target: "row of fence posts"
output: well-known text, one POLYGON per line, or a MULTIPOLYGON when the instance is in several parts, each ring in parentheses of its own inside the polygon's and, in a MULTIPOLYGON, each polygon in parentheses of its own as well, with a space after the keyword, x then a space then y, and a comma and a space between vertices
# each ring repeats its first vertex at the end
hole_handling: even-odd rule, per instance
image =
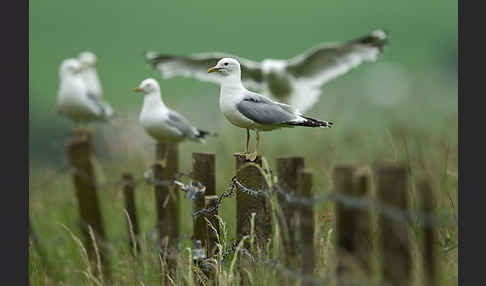
MULTIPOLYGON (((96 261, 95 245, 90 235, 88 225, 95 231, 103 272, 98 274, 95 266, 94 272, 110 281, 111 275, 107 259, 106 234, 104 229, 91 157, 94 149, 90 132, 77 132, 67 144, 70 165, 74 170, 73 177, 82 230, 88 255, 92 261, 96 261)), ((336 203, 337 259, 338 285, 356 285, 346 278, 356 274, 351 264, 355 263, 366 278, 370 280, 372 252, 371 208, 357 208, 336 203)), ((300 274, 309 275, 314 274, 316 262, 314 244, 315 239, 314 210, 312 206, 301 206, 289 203, 282 194, 278 193, 275 217, 278 223, 280 246, 284 258, 283 265, 289 269, 297 269, 300 263, 300 274)), ((382 258, 381 266, 384 280, 394 285, 411 285, 412 260, 409 236, 409 224, 398 222, 379 214, 379 229, 382 258)), ((272 238, 273 218, 270 196, 253 196, 244 192, 236 192, 237 217, 236 224, 238 240, 250 234, 251 221, 254 214, 255 245, 249 245, 248 239, 245 245, 246 249, 259 249, 264 255, 272 238)), ((177 240, 179 236, 179 192, 172 186, 154 184, 156 202, 159 249, 162 259, 167 266, 166 281, 175 269, 174 255, 177 250, 177 240)), ((376 168, 376 195, 380 202, 404 210, 408 209, 407 187, 408 175, 405 167, 384 164, 376 168)), ((304 159, 300 157, 277 157, 277 170, 278 184, 286 191, 301 197, 313 198, 312 174, 304 168, 304 159)), ((193 211, 217 206, 215 155, 208 153, 192 153, 192 177, 206 187, 204 194, 198 194, 193 201, 193 211)), ((332 179, 335 192, 349 197, 370 198, 370 175, 366 168, 349 165, 335 166, 332 179)), ((199 241, 209 257, 217 252, 217 239, 219 232, 218 212, 217 208, 211 213, 193 218, 193 239, 199 241)), ((156 147, 156 162, 153 166, 154 179, 160 181, 174 180, 178 171, 178 145, 158 143, 156 147)), ((247 161, 244 155, 235 154, 236 179, 243 185, 252 190, 262 190, 267 188, 264 175, 257 166, 262 167, 261 156, 253 162, 247 161)), ((130 247, 135 251, 139 248, 136 238, 140 232, 135 205, 135 180, 131 174, 125 173, 122 177, 130 247)), ((437 235, 433 225, 425 224, 424 229, 423 261, 426 285, 437 285, 435 250, 437 235)), ((431 187, 425 178, 417 183, 424 213, 432 212, 434 198, 431 187)), ((239 256, 239 268, 242 285, 250 285, 247 271, 255 267, 247 256, 239 256)), ((291 285, 295 282, 282 279, 282 285, 291 285)), ((215 277, 208 274, 209 279, 215 277)))

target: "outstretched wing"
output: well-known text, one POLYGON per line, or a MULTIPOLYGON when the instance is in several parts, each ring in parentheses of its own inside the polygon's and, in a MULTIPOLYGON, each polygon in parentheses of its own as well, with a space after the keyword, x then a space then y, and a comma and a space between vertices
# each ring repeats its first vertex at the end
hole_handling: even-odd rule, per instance
POLYGON ((212 53, 199 53, 188 56, 181 56, 162 54, 155 52, 145 52, 145 58, 153 67, 158 69, 166 79, 174 76, 193 77, 203 81, 207 81, 217 83, 220 81, 220 75, 217 73, 209 73, 207 72, 209 68, 215 66, 220 59, 226 57, 232 57, 237 59, 240 63, 242 71, 242 81, 249 87, 261 90, 263 82, 263 76, 260 63, 249 60, 228 54, 216 52, 212 53))
POLYGON ((308 51, 289 60, 286 69, 290 73, 299 81, 305 84, 315 86, 320 86, 355 67, 365 61, 375 61, 378 57, 387 41, 385 31, 377 30, 370 34, 355 40, 344 43, 330 44, 323 44, 308 51))
POLYGON ((292 108, 288 105, 275 102, 261 95, 254 93, 248 92, 242 101, 236 105, 238 111, 248 118, 255 122, 262 124, 282 124, 290 122, 297 119, 298 116, 292 108))

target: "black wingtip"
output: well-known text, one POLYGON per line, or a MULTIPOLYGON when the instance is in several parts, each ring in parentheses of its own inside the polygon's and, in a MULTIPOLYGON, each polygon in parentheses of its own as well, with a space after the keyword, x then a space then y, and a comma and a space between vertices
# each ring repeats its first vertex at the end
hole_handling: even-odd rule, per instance
POLYGON ((304 121, 294 122, 290 122, 287 124, 297 126, 312 127, 329 128, 333 128, 331 127, 335 124, 332 122, 326 121, 322 121, 314 119, 309 117, 303 116, 301 115, 302 118, 307 119, 304 121))
POLYGON ((324 124, 326 125, 321 127, 329 128, 333 128, 334 123, 332 122, 324 122, 328 124, 324 124))
POLYGON ((207 131, 198 129, 199 133, 197 137, 198 138, 205 138, 207 136, 218 137, 218 133, 214 132, 207 131))
POLYGON ((380 52, 383 51, 384 46, 388 44, 388 31, 387 31, 383 29, 377 29, 369 34, 356 40, 355 42, 359 43, 373 46, 379 48, 380 52))

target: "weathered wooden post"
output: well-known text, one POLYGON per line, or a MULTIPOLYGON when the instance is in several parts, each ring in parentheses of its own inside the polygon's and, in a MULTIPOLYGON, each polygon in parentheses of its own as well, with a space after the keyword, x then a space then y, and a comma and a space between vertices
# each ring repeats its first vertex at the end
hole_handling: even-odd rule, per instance
MULTIPOLYGON (((338 281, 339 285, 356 285, 358 282, 352 282, 353 279, 370 279, 371 277, 371 225, 371 209, 367 207, 363 208, 356 206, 348 206, 344 205, 338 201, 336 207, 336 218, 338 258, 338 281)), ((360 168, 356 168, 350 165, 340 165, 335 168, 333 177, 335 190, 340 196, 352 199, 359 199, 366 200, 368 195, 369 177, 364 167, 360 168)))
MULTIPOLYGON (((205 186, 205 192, 204 194, 200 193, 193 201, 193 211, 196 211, 205 208, 205 194, 213 195, 215 194, 215 155, 207 153, 192 153, 192 162, 193 168, 192 175, 194 179, 205 186)), ((201 215, 193 220, 193 228, 194 240, 200 240, 203 248, 208 249, 208 229, 205 215, 201 215)))
POLYGON ((135 182, 132 174, 128 173, 123 173, 122 176, 123 187, 124 201, 126 211, 128 216, 127 219, 127 224, 129 239, 129 245, 133 255, 140 250, 138 242, 139 228, 138 220, 136 215, 135 192, 135 182))
MULTIPOLYGON (((246 235, 250 235, 250 230, 251 214, 255 212, 255 240, 261 251, 265 251, 266 246, 272 235, 272 217, 269 197, 265 197, 264 195, 253 196, 240 190, 236 194, 237 206, 237 235, 239 239, 246 235)), ((236 177, 241 184, 248 189, 261 191, 267 188, 263 175, 257 167, 249 165, 247 164, 256 164, 261 167, 262 165, 261 156, 257 157, 254 162, 248 161, 244 155, 235 154, 236 162, 236 168, 237 172, 236 177)))
POLYGON ((218 240, 220 233, 219 225, 217 204, 218 202, 218 196, 205 196, 205 208, 211 208, 215 209, 206 216, 206 217, 209 222, 211 226, 208 225, 208 245, 207 247, 208 251, 208 255, 216 254, 218 250, 217 246, 218 240))
POLYGON ((420 193, 421 201, 421 213, 425 215, 425 224, 423 230, 423 244, 422 259, 425 277, 424 284, 428 286, 434 286, 438 285, 438 274, 437 251, 436 247, 438 239, 437 229, 433 225, 431 219, 430 219, 434 209, 434 193, 427 179, 425 177, 420 179, 418 185, 418 189, 420 193))
MULTIPOLYGON (((316 254, 314 246, 314 235, 315 231, 314 216, 314 211, 313 206, 306 206, 302 205, 298 207, 299 219, 300 224, 298 228, 300 232, 300 241, 301 247, 300 251, 301 265, 301 272, 306 275, 313 275, 315 264, 315 256, 316 254)), ((297 188, 297 195, 304 197, 309 199, 313 197, 312 188, 312 173, 301 169, 298 173, 297 188)))
MULTIPOLYGON (((352 268, 352 256, 356 249, 354 238, 357 235, 356 230, 356 212, 351 208, 342 204, 338 201, 335 206, 336 216, 337 249, 338 267, 337 265, 338 285, 352 285, 348 282, 353 273, 352 268)), ((339 165, 334 168, 333 177, 333 181, 334 191, 339 195, 353 197, 353 174, 355 170, 353 166, 349 165, 339 165)))
MULTIPOLYGON (((406 286, 411 284, 412 259, 410 249, 410 245, 408 223, 405 221, 397 221, 381 213, 379 214, 379 225, 381 232, 382 264, 385 283, 390 283, 395 286, 406 286)), ((384 164, 377 167, 377 194, 380 203, 397 209, 404 212, 408 211, 407 184, 407 171, 405 167, 388 164, 384 164)))
MULTIPOLYGON (((356 246, 354 256, 358 265, 357 265, 367 280, 371 279, 372 265, 372 241, 371 234, 372 236, 371 208, 355 208, 355 218, 356 222, 355 224, 356 228, 354 240, 356 246)), ((370 175, 368 169, 364 167, 356 168, 353 181, 353 195, 357 198, 365 200, 370 198, 370 175)))
POLYGON ((87 130, 77 130, 67 144, 68 157, 70 166, 73 171, 72 173, 76 196, 78 203, 82 231, 84 238, 87 251, 93 267, 93 272, 101 276, 95 265, 97 259, 94 245, 89 232, 90 225, 95 235, 95 240, 98 247, 104 276, 110 280, 111 276, 107 259, 106 236, 101 213, 99 199, 97 193, 97 184, 92 163, 90 157, 93 152, 93 146, 91 132, 87 130))
MULTIPOLYGON (((237 192, 236 198, 237 202, 237 238, 241 239, 245 236, 250 236, 252 213, 255 213, 254 226, 254 230, 256 245, 256 249, 260 249, 261 253, 265 253, 267 244, 272 237, 272 217, 270 201, 270 197, 260 196, 253 196, 244 192, 240 188, 237 192)), ((245 187, 252 190, 263 190, 266 186, 263 176, 258 168, 250 164, 256 164, 261 167, 263 161, 259 155, 254 162, 247 160, 245 155, 235 154, 236 164, 236 179, 245 187)), ((239 267, 242 285, 250 285, 249 277, 246 272, 250 269, 250 262, 247 256, 241 256, 239 267)), ((249 243, 245 243, 246 249, 252 249, 249 243)), ((252 253, 254 256, 256 253, 252 253)))
MULTIPOLYGON (((203 214, 193 218, 193 241, 199 240, 203 248, 207 250, 208 238, 208 232, 207 225, 205 219, 206 216, 203 214)), ((196 212, 202 209, 204 209, 205 205, 205 197, 203 193, 197 193, 195 198, 193 199, 192 206, 192 213, 196 212)))
POLYGON ((179 168, 179 159, 178 144, 159 142, 156 146, 156 158, 157 162, 153 165, 153 174, 155 182, 155 189, 157 216, 157 226, 159 238, 159 248, 162 258, 166 260, 170 274, 175 267, 175 260, 171 258, 176 254, 177 250, 176 242, 179 237, 179 194, 172 183, 175 178, 179 168))
POLYGON ((216 195, 216 189, 215 184, 216 186, 215 167, 215 153, 198 153, 196 152, 192 154, 193 174, 193 178, 198 181, 202 183, 206 188, 205 195, 207 196, 216 195))
MULTIPOLYGON (((280 208, 281 212, 277 213, 277 217, 279 221, 281 242, 285 256, 285 263, 287 267, 295 266, 297 262, 295 258, 296 254, 296 231, 298 227, 296 224, 297 206, 288 203, 282 194, 278 193, 277 196, 278 204, 280 208)), ((288 193, 294 193, 297 191, 298 171, 304 168, 304 157, 281 157, 276 159, 277 165, 277 169, 278 183, 282 190, 288 193)))

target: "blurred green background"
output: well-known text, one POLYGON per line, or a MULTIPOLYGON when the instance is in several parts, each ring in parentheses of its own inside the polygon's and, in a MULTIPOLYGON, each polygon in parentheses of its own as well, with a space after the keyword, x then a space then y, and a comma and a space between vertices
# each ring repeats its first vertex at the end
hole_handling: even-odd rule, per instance
MULTIPOLYGON (((389 45, 376 63, 365 63, 325 85, 319 101, 306 114, 319 119, 334 121, 334 129, 306 128, 283 129, 262 134, 262 151, 273 170, 277 156, 304 156, 306 166, 314 172, 314 195, 324 194, 332 189, 332 170, 337 164, 348 163, 369 165, 382 160, 405 163, 414 178, 425 169, 437 192, 437 210, 457 214, 458 179, 457 175, 458 91, 457 69, 458 49, 458 1, 385 1, 254 1, 82 1, 30 1, 29 131, 30 183, 29 202, 30 218, 50 261, 40 262, 31 254, 30 276, 36 285, 85 285, 80 270, 84 268, 79 248, 59 225, 64 224, 79 235, 78 216, 72 181, 66 169, 65 143, 71 132, 71 122, 57 115, 58 68, 62 60, 89 49, 96 54, 104 95, 121 117, 111 123, 94 125, 100 200, 109 240, 113 247, 112 259, 117 285, 133 285, 125 277, 133 265, 126 254, 127 235, 119 182, 122 172, 131 172, 138 180, 154 161, 154 144, 137 123, 143 98, 131 91, 145 78, 153 77, 160 81, 164 101, 200 128, 218 132, 219 138, 209 138, 206 144, 185 143, 180 146, 180 171, 191 171, 191 152, 216 152, 217 194, 225 191, 234 173, 233 152, 244 151, 245 131, 230 125, 218 109, 219 86, 188 78, 162 79, 159 73, 145 63, 143 53, 148 50, 184 55, 199 52, 221 51, 256 60, 267 58, 290 58, 322 42, 337 42, 355 39, 379 28, 389 32, 389 45)), ((440 285, 457 285, 457 226, 441 228, 440 237, 442 278, 440 285)), ((137 188, 137 207, 142 233, 150 234, 156 220, 153 188, 141 183, 137 188)), ((324 220, 333 204, 322 204, 316 210, 316 237, 329 237, 335 225, 324 220)), ((230 239, 235 233, 235 200, 226 200, 219 211, 227 225, 230 239)), ((159 284, 158 256, 144 260, 155 269, 142 273, 137 284, 151 285, 159 284)), ((319 276, 334 271, 336 264, 326 248, 319 248, 319 276)), ((181 204, 181 233, 188 235, 192 233, 191 204, 185 199, 181 204)), ((412 208, 418 204, 415 188, 411 187, 409 196, 412 208)), ((421 254, 418 249, 413 258, 417 261, 421 254)))
MULTIPOLYGON (((143 100, 130 91, 143 79, 150 76, 160 80, 164 101, 204 128, 215 129, 228 126, 218 108, 219 86, 185 78, 164 80, 144 62, 143 51, 150 50, 185 55, 195 52, 222 51, 255 60, 267 58, 289 58, 321 42, 345 41, 364 35, 377 28, 388 30, 390 42, 378 63, 366 63, 326 85, 323 89, 324 94, 309 114, 322 119, 336 121, 336 132, 351 127, 359 127, 363 131, 375 129, 384 134, 382 125, 399 117, 415 125, 431 130, 440 130, 452 123, 457 127, 457 24, 458 18, 457 1, 334 1, 93 1, 70 1, 51 0, 47 1, 30 1, 29 142, 31 164, 45 166, 59 163, 64 155, 63 143, 70 134, 70 122, 56 114, 57 110, 58 66, 63 59, 76 56, 82 51, 91 50, 99 57, 98 70, 102 83, 105 98, 123 115, 130 111, 139 112, 143 100)), ((281 136, 271 134, 264 137, 281 136)))

